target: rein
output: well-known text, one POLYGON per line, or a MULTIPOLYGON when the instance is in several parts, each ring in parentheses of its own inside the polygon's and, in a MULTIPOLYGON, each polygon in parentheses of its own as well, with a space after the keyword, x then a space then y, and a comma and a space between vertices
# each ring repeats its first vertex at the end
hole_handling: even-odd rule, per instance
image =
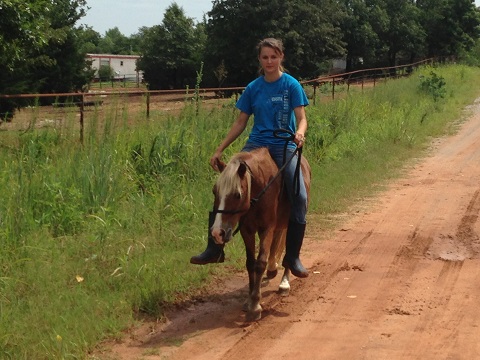
POLYGON ((300 189, 299 177, 300 173, 301 160, 302 148, 297 147, 288 160, 286 162, 285 159, 289 141, 293 141, 295 134, 288 130, 283 129, 279 129, 274 131, 274 136, 285 140, 284 153, 284 164, 278 171, 275 175, 260 192, 256 198, 252 198, 250 202, 251 206, 255 205, 265 193, 272 184, 284 170, 288 164, 292 161, 296 154, 298 153, 298 160, 295 171, 294 177, 294 181, 295 195, 298 196, 300 189), (286 133, 288 136, 283 135, 286 133))
MULTIPOLYGON (((283 129, 274 130, 274 136, 281 139, 285 140, 284 153, 284 164, 267 184, 259 193, 256 198, 251 198, 250 203, 250 207, 244 209, 236 210, 222 210, 214 209, 209 214, 236 214, 247 211, 248 209, 256 204, 266 192, 277 178, 280 176, 286 167, 293 159, 298 152, 298 160, 295 171, 294 176, 294 180, 295 196, 298 196, 300 189, 300 174, 301 162, 302 148, 297 147, 290 157, 285 162, 288 145, 289 142, 294 140, 295 134, 289 130, 283 129)), ((240 221, 232 236, 233 236, 239 232, 241 224, 240 221)), ((214 225, 213 224, 209 224, 209 228, 214 225)), ((251 187, 249 186, 249 192, 251 187)), ((245 164, 247 167, 249 166, 245 164)))

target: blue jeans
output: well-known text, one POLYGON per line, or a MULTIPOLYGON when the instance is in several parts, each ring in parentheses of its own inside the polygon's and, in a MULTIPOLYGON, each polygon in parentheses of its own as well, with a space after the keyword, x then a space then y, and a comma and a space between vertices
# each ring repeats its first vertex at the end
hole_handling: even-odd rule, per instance
MULTIPOLYGON (((299 193, 296 194, 297 187, 294 188, 294 176, 296 167, 298 160, 298 153, 294 157, 285 168, 283 174, 283 178, 285 183, 285 187, 291 206, 290 221, 302 224, 306 224, 307 203, 308 205, 307 194, 302 172, 300 169, 299 178, 299 193)), ((284 147, 268 147, 270 154, 279 168, 283 167, 284 161, 284 147)), ((247 143, 242 150, 247 152, 253 150, 258 147, 247 143)), ((287 149, 285 158, 287 162, 294 152, 294 149, 287 149)))

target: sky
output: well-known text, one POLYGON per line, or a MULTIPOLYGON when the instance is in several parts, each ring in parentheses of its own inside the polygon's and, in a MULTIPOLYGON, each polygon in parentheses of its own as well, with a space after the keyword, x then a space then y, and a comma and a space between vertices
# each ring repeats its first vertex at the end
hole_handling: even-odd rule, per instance
POLYGON ((123 35, 128 36, 138 32, 138 29, 144 26, 149 27, 161 24, 166 10, 172 3, 176 2, 184 11, 186 16, 192 18, 197 22, 200 22, 205 14, 211 10, 212 6, 212 0, 136 0, 132 1, 128 0, 87 0, 87 6, 91 8, 87 11, 87 15, 81 19, 77 25, 82 24, 88 25, 103 36, 107 30, 117 27, 123 35))
MULTIPOLYGON (((136 0, 132 1, 126 0, 87 0, 87 6, 91 8, 87 11, 87 15, 81 19, 79 23, 90 26, 103 36, 107 30, 117 27, 123 35, 128 36, 138 32, 138 29, 144 26, 148 27, 161 24, 166 9, 175 1, 183 9, 186 16, 192 18, 198 22, 202 20, 204 14, 210 11, 212 7, 212 0, 136 0)), ((480 6, 480 0, 475 0, 476 6, 480 6)))

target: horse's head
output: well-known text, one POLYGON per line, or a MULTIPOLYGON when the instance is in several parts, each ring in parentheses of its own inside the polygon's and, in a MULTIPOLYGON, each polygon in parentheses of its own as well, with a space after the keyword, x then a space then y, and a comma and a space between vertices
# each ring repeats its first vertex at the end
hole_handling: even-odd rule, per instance
POLYGON ((214 197, 213 224, 209 224, 211 233, 214 239, 217 244, 223 244, 227 242, 231 239, 233 231, 239 222, 240 218, 249 210, 250 205, 251 174, 247 164, 242 160, 235 156, 226 166, 219 166, 221 172, 216 183, 213 188, 214 197))

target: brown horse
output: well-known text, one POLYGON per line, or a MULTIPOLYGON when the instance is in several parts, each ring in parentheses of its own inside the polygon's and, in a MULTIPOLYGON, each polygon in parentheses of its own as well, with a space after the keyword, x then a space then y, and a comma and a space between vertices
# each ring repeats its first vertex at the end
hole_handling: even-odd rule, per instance
MULTIPOLYGON (((238 224, 246 249, 246 266, 249 278, 249 296, 245 305, 247 313, 246 321, 255 321, 261 319, 261 281, 268 263, 267 278, 274 278, 277 273, 277 265, 285 249, 285 239, 290 213, 290 204, 286 193, 283 188, 282 176, 276 177, 279 169, 266 148, 260 148, 249 152, 239 152, 226 164, 220 161, 219 166, 221 173, 218 178, 213 190, 215 196, 214 207, 215 219, 211 229, 211 233, 217 244, 224 244, 230 240, 234 230, 238 224), (256 233, 260 240, 257 258, 255 257, 256 241, 256 233)), ((309 194, 311 173, 310 167, 306 159, 302 156, 301 167, 308 195, 309 194)), ((288 293, 289 287, 288 279, 289 271, 285 270, 280 288, 281 292, 288 293)))

